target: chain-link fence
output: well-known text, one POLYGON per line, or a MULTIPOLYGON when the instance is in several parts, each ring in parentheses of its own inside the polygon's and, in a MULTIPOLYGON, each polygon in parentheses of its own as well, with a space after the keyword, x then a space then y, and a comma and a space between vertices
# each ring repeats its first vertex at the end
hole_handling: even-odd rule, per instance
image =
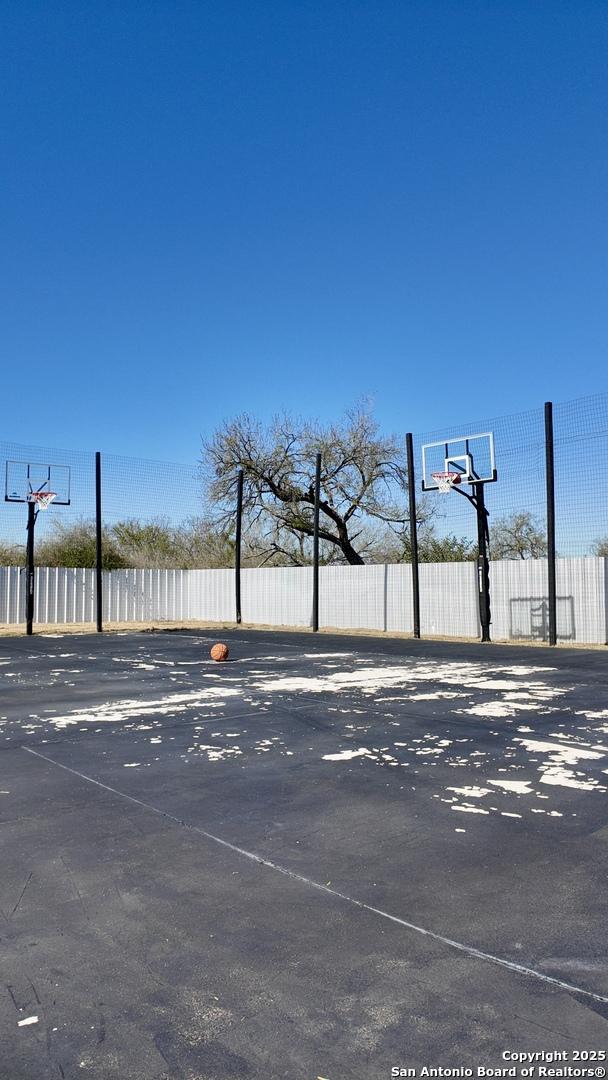
MULTIPOLYGON (((494 434, 498 480, 484 486, 489 528, 491 635, 494 640, 553 640, 568 642, 607 642, 608 501, 598 481, 608 454, 608 394, 555 405, 553 412, 555 547, 552 551, 548 507, 546 410, 540 408, 512 416, 460 421, 451 428, 413 435, 419 549, 420 634, 474 637, 480 632, 477 517, 473 506, 458 494, 422 493, 419 486, 422 445, 486 431, 494 434)), ((94 622, 102 595, 104 619, 118 622, 157 619, 227 621, 234 616, 236 521, 216 527, 206 501, 200 463, 180 464, 101 454, 101 491, 96 491, 96 453, 0 442, 1 460, 51 463, 71 467, 71 505, 51 507, 37 516, 35 530, 35 622, 94 622)), ((389 566, 321 566, 319 580, 319 625, 414 632, 411 547, 406 543, 400 560, 389 566)), ((242 570, 243 621, 279 625, 311 625, 313 574, 309 567, 250 568, 242 570)), ((22 623, 28 509, 25 502, 3 501, 0 518, 0 623, 22 623)))

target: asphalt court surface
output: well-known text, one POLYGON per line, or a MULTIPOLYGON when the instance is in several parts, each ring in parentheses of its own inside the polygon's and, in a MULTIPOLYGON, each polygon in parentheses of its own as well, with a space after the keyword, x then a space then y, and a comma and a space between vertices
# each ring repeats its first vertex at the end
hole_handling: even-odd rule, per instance
POLYGON ((286 1077, 295 1080, 380 1080, 395 1068, 505 1066, 504 1051, 605 1050, 608 1040, 607 873, 608 863, 608 671, 605 652, 223 630, 231 658, 222 665, 209 660, 212 631, 0 638, 0 969, 0 1076, 5 1080, 93 1077, 97 1080, 221 1080, 286 1077))

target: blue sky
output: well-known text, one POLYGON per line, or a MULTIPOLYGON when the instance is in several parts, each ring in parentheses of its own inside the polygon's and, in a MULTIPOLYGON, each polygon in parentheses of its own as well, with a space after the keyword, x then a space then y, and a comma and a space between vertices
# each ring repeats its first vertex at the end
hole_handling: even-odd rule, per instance
POLYGON ((282 409, 330 420, 367 394, 384 428, 397 432, 431 430, 581 396, 605 389, 608 152, 607 81, 608 13, 604 2, 380 2, 180 2, 34 3, 4 4, 1 57, 3 148, 1 238, 4 440, 190 462, 198 455, 200 435, 245 409, 265 418, 282 409), (44 406, 28 429, 28 394, 44 394, 44 406))

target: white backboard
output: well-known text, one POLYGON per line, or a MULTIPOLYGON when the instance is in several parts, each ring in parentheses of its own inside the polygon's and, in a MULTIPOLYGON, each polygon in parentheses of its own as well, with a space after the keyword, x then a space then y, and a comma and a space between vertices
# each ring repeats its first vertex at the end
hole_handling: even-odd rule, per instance
POLYGON ((481 482, 486 483, 495 481, 497 477, 495 461, 494 438, 491 432, 446 439, 422 445, 422 491, 438 490, 438 483, 433 477, 433 473, 456 472, 460 474, 462 483, 471 484, 481 482))

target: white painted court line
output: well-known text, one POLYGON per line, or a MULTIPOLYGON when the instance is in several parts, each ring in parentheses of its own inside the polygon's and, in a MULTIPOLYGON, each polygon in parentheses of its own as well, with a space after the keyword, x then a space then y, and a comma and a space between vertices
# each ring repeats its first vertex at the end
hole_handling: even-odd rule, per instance
POLYGON ((140 800, 46 756, 28 747, 21 747, 27 752, 92 784, 201 835, 207 839, 253 862, 257 863, 296 881, 364 910, 477 959, 494 964, 521 975, 533 978, 566 991, 577 994, 604 1004, 608 1004, 608 996, 603 996, 505 959, 484 952, 407 921, 297 873, 223 839, 166 811, 140 800))

